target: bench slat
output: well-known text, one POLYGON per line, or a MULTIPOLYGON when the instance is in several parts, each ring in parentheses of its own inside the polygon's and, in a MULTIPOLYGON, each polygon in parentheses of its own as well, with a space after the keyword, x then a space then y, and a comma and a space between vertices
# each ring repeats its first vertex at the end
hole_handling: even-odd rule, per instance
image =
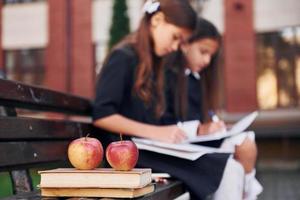
POLYGON ((42 88, 40 87, 27 85, 22 83, 8 80, 0 79, 0 104, 6 106, 16 107, 30 109, 47 111, 51 111, 63 113, 67 113, 79 115, 91 115, 92 106, 90 100, 77 96, 73 95, 42 88))
POLYGON ((177 181, 169 181, 168 184, 160 184, 158 183, 154 192, 150 194, 149 194, 137 199, 150 200, 154 200, 152 199, 161 200, 172 200, 179 196, 185 192, 182 182, 175 180, 177 181))
POLYGON ((42 139, 73 139, 82 136, 84 136, 92 131, 93 128, 91 124, 85 123, 57 120, 53 120, 37 119, 21 117, 0 117, 0 140, 10 140, 17 139, 15 140, 42 139))
POLYGON ((27 165, 37 163, 50 162, 48 163, 65 160, 67 159, 67 148, 70 141, 53 141, 47 142, 49 141, 41 142, 0 142, 0 156, 1 160, 0 165, 0 172, 2 168, 17 166, 22 165, 27 165))
POLYGON ((257 121, 249 127, 249 130, 251 130, 255 131, 257 139, 258 138, 288 138, 286 137, 299 138, 300 136, 300 119, 296 118, 298 119, 279 119, 265 120, 257 121))

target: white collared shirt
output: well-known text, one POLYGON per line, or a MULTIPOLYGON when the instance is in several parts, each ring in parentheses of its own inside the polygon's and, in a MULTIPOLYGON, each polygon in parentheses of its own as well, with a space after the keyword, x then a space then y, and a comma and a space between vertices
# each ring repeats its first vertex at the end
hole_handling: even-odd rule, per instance
POLYGON ((195 79, 200 80, 201 77, 199 73, 195 72, 193 72, 188 68, 186 68, 185 71, 185 75, 188 76, 191 74, 192 74, 192 75, 195 79))

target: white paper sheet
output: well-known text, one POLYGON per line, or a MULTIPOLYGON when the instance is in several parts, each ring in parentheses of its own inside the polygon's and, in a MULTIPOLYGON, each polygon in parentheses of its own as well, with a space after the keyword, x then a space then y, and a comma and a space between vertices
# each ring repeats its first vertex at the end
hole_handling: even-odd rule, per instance
POLYGON ((244 117, 236 123, 229 129, 226 131, 218 132, 211 134, 207 135, 203 135, 189 138, 184 142, 188 143, 191 143, 200 142, 217 140, 228 137, 244 132, 252 123, 258 115, 258 112, 256 111, 244 117))
POLYGON ((135 143, 139 149, 141 149, 155 152, 168 155, 190 160, 195 160, 202 156, 203 155, 209 153, 232 153, 232 151, 224 150, 223 149, 204 146, 191 144, 184 143, 178 144, 174 144, 161 142, 147 139, 136 138, 132 138, 132 139, 135 143))

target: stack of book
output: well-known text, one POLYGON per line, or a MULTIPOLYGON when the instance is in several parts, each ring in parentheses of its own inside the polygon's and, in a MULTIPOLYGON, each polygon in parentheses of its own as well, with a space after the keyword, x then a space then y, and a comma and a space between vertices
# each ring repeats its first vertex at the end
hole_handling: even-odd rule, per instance
POLYGON ((134 169, 130 171, 118 171, 108 168, 102 168, 91 170, 78 170, 71 168, 60 168, 52 170, 38 171, 41 176, 40 187, 42 196, 53 197, 97 197, 120 198, 133 198, 145 195, 154 191, 154 186, 151 182, 151 169, 134 169))

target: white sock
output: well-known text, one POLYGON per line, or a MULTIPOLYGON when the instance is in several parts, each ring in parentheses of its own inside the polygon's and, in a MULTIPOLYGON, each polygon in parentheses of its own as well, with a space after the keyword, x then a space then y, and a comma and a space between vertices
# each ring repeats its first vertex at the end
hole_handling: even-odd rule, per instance
POLYGON ((244 196, 244 200, 256 200, 258 195, 263 191, 263 187, 262 186, 255 177, 256 171, 255 169, 249 173, 245 175, 245 181, 244 190, 245 194, 244 196))
POLYGON ((214 194, 212 199, 215 200, 238 200, 242 199, 243 194, 244 178, 245 176, 244 169, 241 164, 232 158, 229 158, 224 170, 223 176, 220 184, 218 189, 217 190, 214 194))

